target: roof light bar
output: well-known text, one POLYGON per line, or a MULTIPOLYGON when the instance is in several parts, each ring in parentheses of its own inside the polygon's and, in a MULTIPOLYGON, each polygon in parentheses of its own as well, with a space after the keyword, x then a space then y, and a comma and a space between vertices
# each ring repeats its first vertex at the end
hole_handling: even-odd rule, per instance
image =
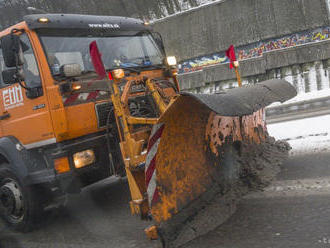
POLYGON ((38 19, 39 24, 40 23, 42 23, 46 24, 50 22, 50 20, 49 19, 45 17, 42 17, 38 19))

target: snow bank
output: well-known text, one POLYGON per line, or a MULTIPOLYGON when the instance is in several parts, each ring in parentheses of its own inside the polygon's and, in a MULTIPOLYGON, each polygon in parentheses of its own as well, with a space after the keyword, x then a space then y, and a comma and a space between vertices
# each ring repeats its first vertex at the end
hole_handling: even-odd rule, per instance
POLYGON ((268 125, 269 134, 277 139, 281 139, 288 141, 292 148, 291 155, 296 155, 305 153, 324 152, 330 152, 330 115, 325 115, 316 117, 290 121, 280 123, 276 123, 268 125))
POLYGON ((299 94, 295 97, 287 101, 283 104, 277 102, 270 105, 267 107, 269 108, 281 105, 285 105, 293 103, 301 102, 311 100, 330 96, 330 89, 323 89, 325 90, 314 91, 306 93, 300 94, 299 94))

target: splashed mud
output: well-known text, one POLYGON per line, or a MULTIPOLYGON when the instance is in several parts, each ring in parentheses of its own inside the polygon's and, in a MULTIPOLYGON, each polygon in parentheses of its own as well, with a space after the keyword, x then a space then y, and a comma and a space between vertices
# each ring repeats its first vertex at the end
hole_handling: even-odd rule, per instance
POLYGON ((225 150, 223 159, 225 165, 222 170, 218 175, 213 175, 216 182, 212 188, 210 188, 182 211, 176 215, 168 222, 162 224, 160 228, 160 235, 162 239, 164 247, 179 247, 196 238, 207 233, 223 223, 236 211, 236 207, 240 199, 249 192, 262 189, 270 184, 280 170, 280 166, 283 160, 287 158, 290 147, 287 142, 277 141, 271 137, 267 137, 265 141, 259 144, 242 144, 239 148, 231 145, 221 148, 225 150))

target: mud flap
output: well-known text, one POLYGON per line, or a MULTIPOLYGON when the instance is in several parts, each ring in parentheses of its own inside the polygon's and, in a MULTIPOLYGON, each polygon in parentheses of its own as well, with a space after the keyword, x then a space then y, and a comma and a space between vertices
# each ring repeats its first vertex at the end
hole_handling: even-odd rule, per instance
POLYGON ((182 93, 160 118, 158 124, 154 126, 150 137, 146 162, 146 180, 148 199, 153 219, 158 223, 160 234, 166 247, 177 247, 213 229, 227 219, 235 210, 237 200, 251 188, 262 187, 268 183, 278 170, 277 166, 287 154, 288 148, 268 136, 265 120, 264 107, 274 102, 283 102, 295 96, 297 91, 287 82, 282 80, 270 80, 251 86, 233 89, 221 94, 210 95, 200 94, 182 93))

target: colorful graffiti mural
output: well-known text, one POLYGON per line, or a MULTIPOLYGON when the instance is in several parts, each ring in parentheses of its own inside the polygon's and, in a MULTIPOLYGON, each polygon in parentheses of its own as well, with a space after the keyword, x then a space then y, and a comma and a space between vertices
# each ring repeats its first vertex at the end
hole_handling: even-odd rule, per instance
MULTIPOLYGON (((244 46, 235 48, 238 55, 238 59, 240 60, 258 57, 263 55, 263 53, 275 50, 287 48, 296 46, 330 39, 330 27, 322 27, 314 30, 306 31, 286 36, 280 38, 263 41, 254 43, 244 46)), ((225 56, 225 52, 221 52, 206 56, 203 56, 185 61, 179 64, 179 73, 184 73, 196 71, 201 70, 207 66, 225 63, 229 63, 229 59, 225 56)))

